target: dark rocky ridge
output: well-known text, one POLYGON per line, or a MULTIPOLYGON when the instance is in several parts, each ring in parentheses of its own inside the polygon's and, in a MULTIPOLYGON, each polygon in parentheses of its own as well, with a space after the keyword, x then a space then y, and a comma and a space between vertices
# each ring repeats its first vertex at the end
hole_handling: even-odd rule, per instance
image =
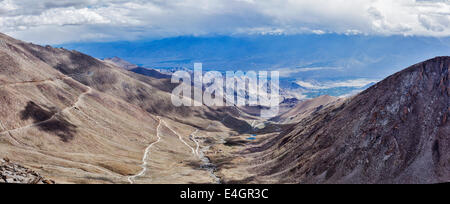
POLYGON ((260 176, 276 180, 282 183, 437 183, 450 181, 450 125, 449 121, 450 111, 450 57, 437 57, 409 68, 393 75, 340 105, 332 106, 318 112, 300 122, 267 143, 251 150, 258 155, 254 162, 259 166, 254 169, 260 176))
POLYGON ((171 75, 166 74, 162 74, 162 73, 152 69, 149 69, 141 67, 139 67, 129 70, 135 73, 159 79, 170 79, 171 77, 171 75))

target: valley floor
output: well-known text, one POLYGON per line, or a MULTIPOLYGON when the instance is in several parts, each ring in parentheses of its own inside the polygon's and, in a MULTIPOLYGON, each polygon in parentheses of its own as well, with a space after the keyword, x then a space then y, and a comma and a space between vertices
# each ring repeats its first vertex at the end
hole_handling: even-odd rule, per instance
MULTIPOLYGON (((75 114, 86 119, 91 117, 76 110, 81 110, 84 103, 80 102, 85 94, 91 94, 91 88, 79 97, 78 101, 74 105, 61 110, 48 120, 1 132, 0 143, 0 155, 10 158, 35 170, 45 177, 53 180, 57 183, 123 183, 138 184, 142 183, 165 184, 212 183, 210 184, 248 182, 255 177, 251 172, 251 155, 246 154, 245 150, 258 143, 265 138, 274 134, 256 135, 250 133, 240 134, 226 127, 219 121, 211 121, 204 127, 195 128, 163 117, 158 117, 158 123, 155 123, 156 137, 152 137, 141 152, 132 153, 128 162, 123 158, 115 160, 110 158, 106 155, 90 153, 64 152, 54 152, 50 150, 43 150, 33 147, 27 137, 20 136, 29 133, 38 128, 39 124, 46 123, 58 114, 74 117, 75 114), (136 160, 131 158, 141 158, 136 160)), ((265 126, 262 122, 254 120, 246 122, 254 126, 255 130, 265 126)), ((105 140, 101 142, 111 143, 105 140)))

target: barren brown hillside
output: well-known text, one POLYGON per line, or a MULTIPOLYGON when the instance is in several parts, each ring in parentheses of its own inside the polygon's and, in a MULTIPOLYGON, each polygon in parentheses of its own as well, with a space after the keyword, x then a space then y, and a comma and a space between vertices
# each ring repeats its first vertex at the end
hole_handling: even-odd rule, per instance
POLYGON ((254 157, 249 166, 257 176, 250 177, 247 181, 259 182, 264 181, 278 183, 434 183, 450 181, 450 124, 449 120, 450 110, 450 57, 438 57, 418 64, 391 76, 358 95, 340 104, 333 105, 313 114, 275 137, 270 138, 264 143, 247 150, 246 157, 254 157))
POLYGON ((60 183, 210 183, 217 182, 217 178, 212 176, 211 169, 202 168, 210 145, 227 137, 233 132, 241 132, 251 128, 247 122, 239 119, 232 109, 206 108, 175 108, 170 101, 170 91, 177 84, 170 84, 168 80, 152 78, 136 74, 75 51, 71 51, 61 48, 44 47, 16 40, 0 33, 0 112, 0 157, 8 157, 13 161, 34 169, 43 175, 60 183))

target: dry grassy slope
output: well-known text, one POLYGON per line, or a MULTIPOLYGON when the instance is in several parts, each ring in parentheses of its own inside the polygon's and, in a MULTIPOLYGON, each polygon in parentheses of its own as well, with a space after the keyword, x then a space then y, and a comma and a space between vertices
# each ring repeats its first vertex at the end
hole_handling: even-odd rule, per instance
POLYGON ((0 104, 0 154, 21 163, 34 168, 58 181, 65 182, 81 182, 86 181, 90 178, 95 182, 121 182, 123 175, 131 174, 139 170, 138 164, 142 155, 141 150, 149 143, 155 139, 155 132, 156 120, 151 115, 144 112, 137 106, 116 98, 91 89, 56 70, 31 53, 28 48, 29 45, 2 35, 0 37, 1 45, 0 49, 1 63, 0 104))
POLYGON ((439 57, 415 65, 384 80, 353 98, 348 100, 341 105, 332 106, 312 115, 268 142, 251 149, 251 155, 256 158, 252 161, 253 171, 259 175, 252 180, 288 183, 425 183, 450 182, 450 176, 450 57, 439 57))
POLYGON ((200 159, 192 154, 191 147, 196 146, 195 142, 189 139, 189 135, 197 129, 225 132, 238 130, 250 125, 231 116, 226 120, 222 119, 227 115, 232 115, 232 110, 213 108, 173 108, 170 101, 170 91, 173 85, 166 80, 158 80, 135 74, 75 51, 35 45, 22 42, 0 34, 0 119, 0 156, 11 158, 14 161, 35 169, 43 175, 58 182, 97 183, 128 183, 128 176, 136 174, 142 169, 141 164, 144 151, 148 145, 157 141, 160 136, 162 141, 155 145, 150 153, 158 155, 157 161, 150 157, 148 164, 150 170, 135 182, 180 183, 201 182, 205 183, 213 180, 207 171, 200 169, 200 159), (155 115, 162 115, 166 125, 157 130, 159 122, 155 115), (151 172, 155 170, 164 170, 168 175, 161 175, 151 172), (159 180, 154 180, 157 175, 159 180))
POLYGON ((207 127, 211 120, 221 121, 223 117, 229 117, 233 119, 225 125, 230 128, 239 131, 244 131, 250 128, 248 124, 238 119, 233 108, 220 108, 194 107, 174 107, 171 102, 171 91, 178 85, 170 83, 170 79, 156 79, 131 72, 91 57, 79 52, 27 44, 25 48, 35 56, 65 74, 73 77, 74 79, 87 86, 93 87, 101 92, 120 98, 129 103, 134 104, 154 115, 160 115, 193 126, 201 128, 207 127))

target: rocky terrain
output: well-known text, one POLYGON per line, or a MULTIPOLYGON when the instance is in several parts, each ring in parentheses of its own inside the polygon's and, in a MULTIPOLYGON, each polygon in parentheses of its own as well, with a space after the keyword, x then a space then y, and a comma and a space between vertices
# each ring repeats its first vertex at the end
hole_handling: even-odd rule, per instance
POLYGON ((17 164, 10 162, 9 159, 5 158, 6 159, 0 159, 0 179, 1 177, 0 183, 19 184, 55 184, 55 182, 51 180, 46 179, 41 176, 36 172, 32 170, 17 164))
POLYGON ((332 104, 314 113, 297 123, 286 129, 280 134, 276 134, 257 144, 241 153, 246 160, 250 174, 247 178, 241 178, 245 182, 294 183, 437 183, 450 181, 450 124, 449 120, 450 110, 450 57, 438 57, 422 63, 417 64, 391 76, 356 96, 339 103, 332 104))

